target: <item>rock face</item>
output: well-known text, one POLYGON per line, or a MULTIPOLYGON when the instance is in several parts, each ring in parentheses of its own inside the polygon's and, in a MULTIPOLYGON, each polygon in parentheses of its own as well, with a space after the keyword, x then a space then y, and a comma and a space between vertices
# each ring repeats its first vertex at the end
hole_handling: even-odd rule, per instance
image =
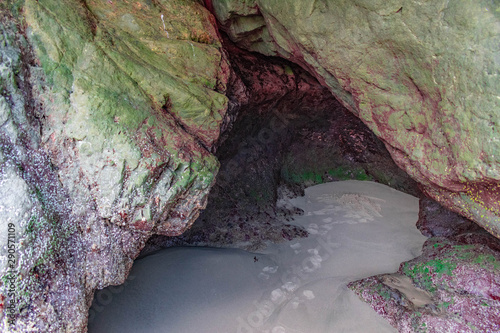
POLYGON ((227 123, 226 113, 228 100, 224 95, 229 74, 228 62, 222 49, 212 15, 197 1, 150 1, 129 3, 120 1, 44 1, 1 3, 1 59, 0 135, 1 141, 0 190, 2 215, 2 248, 7 245, 8 227, 15 229, 16 260, 11 264, 6 248, 1 251, 2 299, 8 296, 1 308, 14 307, 2 312, 1 331, 85 332, 88 309, 95 289, 123 282, 136 256, 152 234, 179 235, 192 224, 206 203, 206 196, 218 170, 218 160, 210 153, 227 123))
POLYGON ((443 208, 431 199, 423 198, 420 202, 419 220, 417 226, 423 234, 430 237, 423 246, 423 253, 419 257, 401 264, 398 272, 370 277, 350 283, 349 287, 363 300, 401 332, 496 332, 500 330, 500 274, 500 241, 473 222, 443 208))
POLYGON ((490 235, 463 234, 451 240, 441 237, 430 238, 424 246, 422 255, 408 262, 402 263, 397 273, 375 276, 351 283, 349 287, 353 290, 375 310, 401 332, 498 332, 500 328, 500 277, 498 273, 500 266, 500 242, 490 235))
POLYGON ((425 197, 420 199, 419 204, 419 218, 416 225, 418 229, 422 232, 422 234, 428 237, 452 237, 467 232, 478 232, 482 229, 471 221, 457 214, 446 209, 430 198, 425 197))
POLYGON ((500 44, 500 4, 494 0, 458 1, 450 2, 445 0, 421 2, 410 0, 373 1, 243 0, 211 0, 206 2, 232 40, 241 47, 268 55, 279 56, 298 64, 311 73, 368 126, 386 145, 396 163, 421 184, 422 189, 436 201, 476 222, 496 236, 500 238, 500 157, 499 126, 500 89, 498 48, 500 44))

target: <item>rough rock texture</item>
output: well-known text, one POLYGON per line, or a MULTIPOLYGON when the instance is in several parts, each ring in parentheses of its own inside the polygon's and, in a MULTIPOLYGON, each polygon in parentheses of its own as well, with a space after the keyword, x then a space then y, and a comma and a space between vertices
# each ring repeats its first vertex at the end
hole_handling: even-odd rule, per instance
POLYGON ((1 3, 0 66, 1 83, 0 112, 0 187, 2 220, 0 273, 2 277, 1 299, 5 301, 0 331, 73 332, 85 331, 88 309, 95 289, 123 282, 138 252, 152 234, 179 235, 192 224, 206 203, 206 195, 214 180, 219 163, 210 152, 227 123, 226 112, 228 101, 224 95, 230 70, 212 16, 199 2, 175 0, 135 2, 116 1, 40 0, 1 3), (15 257, 12 274, 6 272, 8 223, 14 224, 17 233, 15 257), (12 300, 14 324, 9 324, 6 309, 12 300))
POLYGON ((0 259, 0 274, 2 278, 2 290, 0 310, 1 321, 0 326, 1 331, 13 331, 26 332, 35 325, 28 317, 17 322, 15 327, 7 322, 14 321, 19 312, 24 316, 41 318, 41 310, 45 321, 57 321, 62 319, 56 311, 64 304, 70 304, 76 321, 84 321, 86 308, 82 292, 79 299, 74 298, 74 290, 82 291, 81 283, 70 278, 77 273, 73 265, 67 265, 77 253, 78 248, 71 238, 75 231, 72 225, 58 223, 63 219, 68 217, 68 199, 60 185, 52 166, 41 146, 40 121, 37 117, 29 82, 31 76, 37 74, 29 70, 33 59, 27 42, 18 29, 18 23, 1 4, 0 9, 0 181, 1 242, 0 259), (42 281, 49 281, 59 283, 57 287, 50 286, 42 281), (63 296, 59 291, 66 290, 63 296))
POLYGON ((224 46, 228 54, 234 73, 228 85, 228 96, 233 105, 232 113, 237 115, 231 131, 215 154, 221 162, 221 169, 209 197, 207 206, 191 229, 179 237, 169 238, 155 236, 149 241, 144 253, 161 247, 179 244, 193 244, 217 246, 243 246, 250 249, 262 248, 266 241, 277 242, 307 235, 304 229, 288 224, 296 210, 283 204, 282 198, 299 195, 305 187, 330 181, 353 179, 378 181, 417 196, 420 194, 416 183, 393 162, 383 143, 357 118, 340 104, 329 91, 300 67, 278 58, 267 57, 244 51, 225 40, 224 46))
POLYGON ((424 245, 422 255, 410 261, 401 264, 399 271, 395 274, 388 274, 371 277, 351 283, 349 287, 401 332, 500 332, 500 254, 500 242, 491 235, 467 233, 450 239, 439 237, 430 238, 424 245))
POLYGON ((396 163, 421 184, 426 193, 440 203, 476 222, 500 238, 500 145, 499 136, 500 82, 499 78, 500 58, 500 3, 496 0, 421 1, 407 0, 374 1, 370 0, 340 1, 316 0, 211 0, 206 2, 232 40, 241 47, 268 55, 280 56, 300 65, 311 73, 367 125, 385 143, 396 163))
MULTIPOLYGON (((272 221, 277 217, 287 217, 288 212, 274 209, 282 185, 293 189, 327 180, 370 177, 397 187, 413 184, 392 165, 385 174, 377 172, 390 158, 378 140, 330 97, 331 92, 384 142, 391 156, 437 201, 470 218, 498 236, 499 220, 497 113, 499 105, 498 54, 498 0, 418 1, 206 0, 206 5, 213 11, 232 40, 248 50, 286 58, 312 74, 320 84, 299 69, 279 60, 255 67, 260 58, 234 52, 233 76, 212 15, 197 0, 149 0, 133 2, 112 0, 0 1, 0 212, 4 218, 0 235, 1 329, 5 331, 74 332, 85 331, 87 311, 95 289, 123 282, 138 252, 153 234, 177 236, 189 228, 205 205, 219 165, 213 151, 225 166, 210 199, 213 205, 200 221, 221 221, 219 225, 195 227, 187 239, 224 244, 243 239, 259 246, 263 230, 269 230, 268 239, 288 239, 302 232, 272 221), (271 223, 258 230, 244 218, 259 215, 255 221, 271 223), (9 238, 16 246, 14 258, 8 256, 9 238), (232 125, 238 136, 227 136, 232 125), (223 239, 210 239, 214 233, 223 239)), ((481 234, 449 241, 493 241, 481 234)), ((464 245, 452 243, 437 255, 450 256, 446 249, 464 245)))
POLYGON ((419 219, 417 225, 424 234, 430 237, 424 245, 422 255, 410 261, 401 264, 397 273, 374 276, 350 283, 349 287, 363 300, 401 332, 496 332, 500 330, 500 241, 473 222, 447 210, 431 199, 421 197, 419 219))

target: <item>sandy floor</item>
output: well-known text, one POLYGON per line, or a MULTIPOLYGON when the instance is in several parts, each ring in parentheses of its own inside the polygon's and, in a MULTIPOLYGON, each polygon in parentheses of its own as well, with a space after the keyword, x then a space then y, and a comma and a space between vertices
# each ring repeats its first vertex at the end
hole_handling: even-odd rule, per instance
POLYGON ((251 253, 235 249, 179 248, 165 250, 136 262, 125 287, 116 287, 97 292, 89 320, 89 333, 138 333, 142 332, 189 333, 263 332, 276 333, 375 332, 397 332, 345 287, 348 282, 365 276, 396 271, 400 263, 418 255, 425 239, 414 226, 418 215, 418 199, 379 184, 369 182, 347 181, 319 185, 307 189, 305 197, 294 199, 292 203, 305 211, 304 216, 297 216, 295 223, 306 227, 311 235, 307 238, 270 246, 264 253, 251 253))

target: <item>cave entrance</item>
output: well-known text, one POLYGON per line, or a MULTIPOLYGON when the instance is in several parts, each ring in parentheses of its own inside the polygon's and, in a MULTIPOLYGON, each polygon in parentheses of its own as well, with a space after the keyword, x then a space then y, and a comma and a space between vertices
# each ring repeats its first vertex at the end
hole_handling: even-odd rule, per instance
MULTIPOLYGON (((417 184, 395 164, 385 146, 361 121, 341 105, 325 87, 303 69, 282 59, 270 58, 240 50, 226 41, 234 75, 228 88, 230 107, 223 134, 215 152, 221 164, 220 171, 209 195, 207 206, 190 230, 178 237, 155 236, 151 238, 133 269, 124 289, 111 287, 97 292, 89 319, 89 332, 146 332, 155 331, 178 332, 324 332, 331 331, 396 332, 392 327, 347 289, 348 283, 360 278, 377 274, 383 283, 403 293, 409 292, 418 306, 432 305, 432 301, 427 293, 415 287, 408 277, 398 273, 379 275, 396 271, 401 262, 418 256, 426 239, 415 227, 418 214, 418 197, 423 198, 417 184), (165 247, 176 247, 146 256, 165 247), (395 192, 384 184, 405 193, 395 192)), ((385 295, 383 290, 379 295, 401 299, 400 295, 385 295)), ((437 204, 429 202, 424 204, 434 209, 437 204)), ((356 282, 349 285, 356 292, 356 282)))
POLYGON ((249 250, 262 248, 267 241, 278 242, 308 235, 306 231, 288 223, 297 210, 286 204, 286 199, 301 195, 306 187, 327 182, 345 180, 372 180, 419 197, 420 192, 415 182, 395 164, 385 146, 361 120, 355 116, 339 103, 330 92, 302 68, 283 59, 263 56, 239 49, 226 40, 226 45, 234 73, 227 91, 230 99, 229 121, 215 153, 222 165, 210 194, 207 207, 189 231, 178 237, 155 236, 149 242, 143 253, 174 245, 197 245, 224 246, 244 243, 249 250))
POLYGON ((394 332, 393 328, 346 288, 346 284, 358 278, 396 270, 400 262, 417 256, 425 239, 415 227, 418 213, 418 186, 393 161, 385 146, 362 122, 339 103, 331 93, 300 67, 276 58, 270 58, 243 51, 228 45, 234 72, 229 88, 230 108, 225 130, 215 153, 222 166, 210 194, 207 206, 190 230, 178 237, 155 236, 149 240, 140 260, 135 263, 125 287, 117 291, 109 288, 97 292, 89 321, 89 332, 145 332, 154 331, 189 332, 289 332, 290 326, 298 331, 323 332, 348 326, 351 331, 394 332), (413 196, 394 191, 380 184, 388 185, 413 196), (147 256, 159 248, 176 247, 147 256), (375 181, 366 183, 345 180, 375 181))

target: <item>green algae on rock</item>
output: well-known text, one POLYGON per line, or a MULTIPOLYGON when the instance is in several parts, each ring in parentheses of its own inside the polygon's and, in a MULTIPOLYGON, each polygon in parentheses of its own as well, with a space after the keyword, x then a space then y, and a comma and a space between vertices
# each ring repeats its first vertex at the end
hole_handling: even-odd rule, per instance
MULTIPOLYGON (((21 17, 13 17, 8 7, 1 4, 2 24, 8 21, 15 28, 3 29, 0 40, 1 67, 0 127, 2 142, 0 179, 8 178, 0 187, 3 204, 15 203, 19 212, 18 239, 24 245, 18 247, 20 292, 24 295, 16 304, 16 322, 7 329, 24 331, 31 327, 44 332, 85 331, 88 308, 95 289, 122 283, 144 243, 152 234, 177 235, 189 228, 206 204, 206 197, 217 173, 219 162, 211 153, 226 119, 227 99, 224 95, 229 74, 229 67, 211 15, 199 2, 178 0, 137 2, 103 1, 19 1, 21 17), (10 193, 4 186, 15 186, 18 191, 10 193)), ((0 271, 5 278, 3 266, 0 271)))
POLYGON ((429 239, 424 246, 422 255, 410 261, 402 263, 397 274, 380 275, 349 283, 349 287, 363 300, 369 303, 371 307, 390 322, 400 332, 439 332, 443 331, 464 332, 497 332, 500 328, 500 278, 498 274, 500 267, 499 242, 489 234, 491 240, 485 243, 480 234, 464 234, 450 239, 439 237, 429 239), (396 275, 410 281, 403 286, 400 279, 399 283, 387 283, 396 275), (424 299, 415 296, 416 294, 425 295, 424 299))
MULTIPOLYGON (((26 2, 26 17, 30 35, 55 99, 48 104, 47 121, 44 127, 44 140, 54 159, 61 158, 63 141, 77 152, 80 177, 94 179, 91 191, 101 217, 122 223, 124 214, 134 217, 133 206, 142 205, 141 213, 148 220, 156 220, 170 208, 180 193, 189 188, 201 198, 212 182, 219 163, 207 152, 218 138, 227 106, 227 99, 223 94, 227 78, 227 63, 214 27, 210 24, 209 15, 199 4, 182 1, 166 1, 148 4, 99 1, 88 1, 84 7, 80 2, 69 1, 54 1, 26 2), (169 191, 159 188, 160 176, 164 185, 171 184, 169 191), (187 22, 186 18, 193 15, 197 18, 187 22), (163 26, 166 19, 168 26, 163 26)), ((186 226, 179 226, 175 232, 162 228, 164 233, 181 233, 186 226)), ((68 168, 74 169, 77 163, 73 158, 68 168)), ((184 209, 183 213, 187 216, 193 212, 184 209)), ((69 177, 68 182, 73 182, 75 178, 69 177)), ((203 206, 201 201, 194 206, 203 206)))
POLYGON ((232 40, 242 47, 268 55, 280 56, 297 63, 317 77, 347 107, 362 119, 384 142, 397 164, 422 185, 426 193, 445 206, 473 220, 500 238, 500 149, 498 120, 500 82, 499 73, 500 18, 497 1, 485 0, 448 2, 444 0, 421 2, 409 0, 377 1, 357 1, 235 0, 212 0, 213 11, 232 40))

